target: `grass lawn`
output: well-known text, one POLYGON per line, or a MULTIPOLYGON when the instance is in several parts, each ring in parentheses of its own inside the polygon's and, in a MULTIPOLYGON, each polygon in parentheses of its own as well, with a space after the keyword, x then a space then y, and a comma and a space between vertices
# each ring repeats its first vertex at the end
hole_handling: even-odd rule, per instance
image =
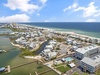
POLYGON ((81 74, 84 75, 89 75, 87 73, 83 73, 85 74, 81 74))
MULTIPOLYGON (((75 72, 71 75, 81 75, 77 72, 75 72)), ((87 73, 83 73, 85 74, 81 74, 84 75, 89 75, 87 73)))
POLYGON ((100 70, 99 68, 96 72, 96 75, 100 75, 100 70))
POLYGON ((70 67, 66 65, 67 66, 61 66, 57 68, 56 69, 63 73, 71 69, 70 67))

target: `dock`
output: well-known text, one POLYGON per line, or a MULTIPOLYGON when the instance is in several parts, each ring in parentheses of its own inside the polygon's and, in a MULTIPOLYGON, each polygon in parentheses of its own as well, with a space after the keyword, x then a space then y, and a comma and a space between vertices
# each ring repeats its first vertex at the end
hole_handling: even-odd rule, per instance
MULTIPOLYGON (((29 62, 21 64, 11 67, 10 65, 6 66, 5 73, 6 74, 10 73, 11 71, 11 69, 13 69, 24 66, 32 63, 36 62, 38 61, 33 61, 29 62)), ((31 75, 31 73, 29 74, 31 75)))
POLYGON ((10 65, 8 65, 5 71, 6 71, 6 74, 11 72, 11 68, 10 65))

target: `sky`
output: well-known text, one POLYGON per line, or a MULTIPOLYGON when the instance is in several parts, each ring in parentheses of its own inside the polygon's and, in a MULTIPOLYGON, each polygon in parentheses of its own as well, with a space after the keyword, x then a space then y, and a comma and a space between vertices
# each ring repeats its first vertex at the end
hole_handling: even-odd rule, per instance
POLYGON ((0 22, 100 22, 100 0, 0 0, 0 22))

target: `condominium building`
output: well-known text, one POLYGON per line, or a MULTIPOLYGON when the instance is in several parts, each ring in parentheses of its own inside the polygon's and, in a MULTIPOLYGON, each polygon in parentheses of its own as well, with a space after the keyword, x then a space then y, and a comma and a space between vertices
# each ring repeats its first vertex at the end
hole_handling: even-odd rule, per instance
POLYGON ((98 69, 100 68, 100 55, 95 55, 97 56, 91 57, 93 58, 85 57, 80 61, 80 65, 83 70, 83 71, 87 71, 91 73, 93 73, 98 69))
POLYGON ((94 54, 99 53, 100 53, 100 47, 96 45, 92 45, 87 47, 82 48, 78 48, 75 53, 74 56, 79 59, 83 59, 84 57, 88 57, 94 54))

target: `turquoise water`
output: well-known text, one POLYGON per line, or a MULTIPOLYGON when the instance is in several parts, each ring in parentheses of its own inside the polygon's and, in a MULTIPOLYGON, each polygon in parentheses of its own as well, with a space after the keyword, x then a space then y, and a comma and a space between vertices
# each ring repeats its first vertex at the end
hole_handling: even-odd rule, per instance
POLYGON ((64 59, 67 61, 68 63, 68 61, 72 61, 74 59, 70 57, 68 57, 64 59))
POLYGON ((40 23, 42 22, 39 22, 35 23, 22 23, 24 24, 33 26, 38 27, 48 28, 53 29, 58 31, 71 32, 75 32, 76 33, 85 35, 93 37, 100 38, 100 22, 89 23, 81 22, 50 22, 46 23, 44 22, 40 23))

